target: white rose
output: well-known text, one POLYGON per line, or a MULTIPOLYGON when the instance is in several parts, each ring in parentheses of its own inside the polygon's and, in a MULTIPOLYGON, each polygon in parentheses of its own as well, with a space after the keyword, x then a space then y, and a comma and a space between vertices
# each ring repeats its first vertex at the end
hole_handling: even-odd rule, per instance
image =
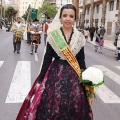
POLYGON ((92 81, 93 84, 98 84, 103 81, 103 76, 104 76, 102 71, 99 69, 94 67, 90 67, 88 68, 83 72, 82 73, 82 78, 83 80, 87 80, 92 81))

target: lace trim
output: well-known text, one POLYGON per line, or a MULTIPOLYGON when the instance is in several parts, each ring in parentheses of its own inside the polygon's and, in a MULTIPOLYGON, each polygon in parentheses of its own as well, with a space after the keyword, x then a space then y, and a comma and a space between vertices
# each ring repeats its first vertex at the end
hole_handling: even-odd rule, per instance
MULTIPOLYGON (((84 35, 80 32, 76 30, 75 30, 72 36, 70 44, 71 48, 70 48, 74 55, 76 56, 76 55, 85 44, 86 41, 84 35)), ((47 40, 54 50, 62 60, 66 60, 65 59, 63 55, 56 46, 53 41, 49 35, 48 33, 48 35, 47 40)))

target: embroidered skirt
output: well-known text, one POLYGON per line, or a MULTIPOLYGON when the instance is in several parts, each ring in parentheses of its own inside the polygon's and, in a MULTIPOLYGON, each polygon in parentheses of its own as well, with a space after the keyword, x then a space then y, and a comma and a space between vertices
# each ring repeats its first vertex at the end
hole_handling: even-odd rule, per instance
POLYGON ((88 103, 86 95, 85 90, 82 84, 80 84, 78 80, 78 76, 71 66, 66 62, 68 61, 59 60, 55 60, 51 66, 48 72, 47 76, 47 80, 45 84, 45 88, 43 93, 39 104, 38 104, 35 120, 93 120, 93 117, 91 108, 88 103))

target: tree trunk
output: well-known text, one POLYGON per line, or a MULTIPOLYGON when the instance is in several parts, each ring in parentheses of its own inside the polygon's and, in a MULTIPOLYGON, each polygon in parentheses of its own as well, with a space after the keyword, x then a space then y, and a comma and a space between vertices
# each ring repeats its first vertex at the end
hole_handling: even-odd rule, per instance
POLYGON ((119 0, 119 4, 118 15, 118 25, 120 28, 120 0, 119 0))
POLYGON ((80 28, 83 29, 84 29, 84 25, 85 17, 85 4, 86 0, 83 0, 83 7, 81 19, 81 23, 80 28))
POLYGON ((103 0, 102 7, 102 16, 101 25, 104 26, 105 24, 105 20, 106 12, 106 8, 107 0, 103 0))
POLYGON ((91 8, 90 21, 90 27, 93 26, 93 21, 94 9, 94 0, 91 0, 91 8))

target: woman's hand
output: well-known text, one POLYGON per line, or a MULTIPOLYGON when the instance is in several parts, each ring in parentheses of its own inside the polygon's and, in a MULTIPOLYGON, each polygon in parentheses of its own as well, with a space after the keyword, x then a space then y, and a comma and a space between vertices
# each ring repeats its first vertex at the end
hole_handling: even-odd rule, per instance
POLYGON ((40 83, 37 83, 35 87, 36 91, 37 91, 40 85, 40 83))

